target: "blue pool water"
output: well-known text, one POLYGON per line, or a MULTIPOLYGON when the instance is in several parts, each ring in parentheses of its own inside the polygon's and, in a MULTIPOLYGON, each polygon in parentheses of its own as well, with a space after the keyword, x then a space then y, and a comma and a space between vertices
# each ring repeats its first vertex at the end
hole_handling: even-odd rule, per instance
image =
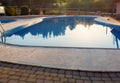
POLYGON ((61 17, 47 18, 43 19, 43 21, 36 24, 28 27, 24 29, 20 29, 20 30, 11 34, 6 34, 6 43, 18 45, 33 46, 44 46, 61 47, 72 47, 89 48, 119 48, 120 42, 120 28, 119 30, 118 26, 106 25, 95 22, 95 17, 87 17, 81 16, 83 17, 61 17))
POLYGON ((16 20, 0 20, 1 23, 5 23, 14 22, 16 20))

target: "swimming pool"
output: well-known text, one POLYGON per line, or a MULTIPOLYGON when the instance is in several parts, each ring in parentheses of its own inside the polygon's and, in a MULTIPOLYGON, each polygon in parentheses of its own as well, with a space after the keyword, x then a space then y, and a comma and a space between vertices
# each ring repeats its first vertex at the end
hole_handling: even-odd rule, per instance
POLYGON ((1 23, 5 23, 14 22, 16 20, 0 20, 1 23))
POLYGON ((120 29, 118 28, 119 26, 108 25, 95 22, 95 18, 97 18, 98 17, 82 16, 66 16, 62 17, 58 17, 44 18, 43 21, 28 27, 24 28, 26 26, 22 26, 15 28, 22 28, 16 32, 12 33, 14 32, 8 34, 7 32, 6 35, 6 43, 10 44, 28 46, 39 46, 56 47, 69 47, 86 48, 119 48, 120 42, 120 29))

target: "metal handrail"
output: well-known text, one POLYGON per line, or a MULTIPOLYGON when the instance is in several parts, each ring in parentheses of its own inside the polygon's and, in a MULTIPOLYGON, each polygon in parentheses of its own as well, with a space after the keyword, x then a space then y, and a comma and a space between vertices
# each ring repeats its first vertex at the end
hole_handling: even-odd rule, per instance
POLYGON ((0 26, 2 30, 3 31, 0 30, 1 35, 1 39, 2 43, 5 43, 6 41, 5 31, 1 22, 0 21, 0 26))
POLYGON ((5 31, 1 22, 0 21, 0 26, 3 31, 2 33, 6 32, 5 31))

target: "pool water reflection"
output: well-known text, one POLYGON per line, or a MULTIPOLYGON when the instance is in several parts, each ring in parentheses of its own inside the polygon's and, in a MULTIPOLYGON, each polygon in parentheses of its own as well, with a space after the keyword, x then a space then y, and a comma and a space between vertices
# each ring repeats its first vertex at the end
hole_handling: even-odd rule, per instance
POLYGON ((93 48, 119 48, 120 42, 120 31, 117 27, 117 29, 115 29, 110 26, 102 25, 98 24, 93 20, 96 18, 92 17, 57 17, 55 18, 49 18, 45 19, 41 22, 26 28, 17 32, 7 35, 6 39, 6 43, 18 45, 36 46, 51 46, 64 47, 68 47, 93 48))

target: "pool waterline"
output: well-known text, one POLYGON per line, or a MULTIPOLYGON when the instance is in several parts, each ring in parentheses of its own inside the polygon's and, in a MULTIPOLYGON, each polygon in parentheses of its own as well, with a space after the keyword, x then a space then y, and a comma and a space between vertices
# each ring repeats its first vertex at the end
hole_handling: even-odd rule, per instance
POLYGON ((116 30, 108 26, 96 24, 94 21, 94 18, 90 17, 88 18, 74 17, 62 18, 58 17, 60 18, 54 18, 48 19, 48 17, 46 21, 46 19, 41 22, 31 26, 25 29, 19 31, 13 34, 9 35, 7 35, 6 39, 6 43, 27 46, 35 46, 58 47, 69 47, 86 48, 119 48, 119 43, 120 45, 119 39, 119 35, 116 30), (115 34, 117 33, 118 38, 116 38, 115 34), (89 35, 86 35, 87 34, 89 35))

